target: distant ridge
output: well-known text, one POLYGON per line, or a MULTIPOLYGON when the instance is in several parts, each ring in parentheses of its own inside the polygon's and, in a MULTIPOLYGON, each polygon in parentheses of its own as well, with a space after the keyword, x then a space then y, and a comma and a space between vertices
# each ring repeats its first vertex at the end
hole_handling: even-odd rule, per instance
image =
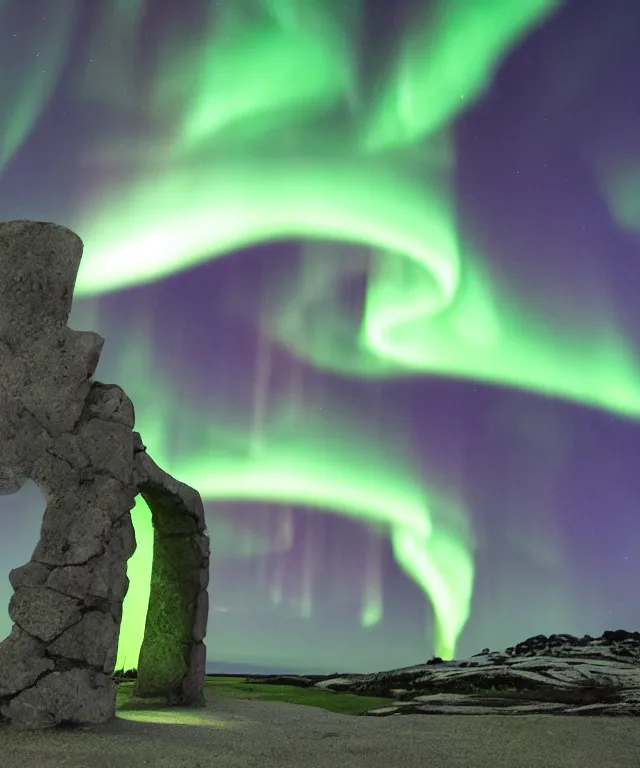
POLYGON ((237 662, 208 661, 206 665, 206 674, 211 675, 273 675, 292 674, 296 675, 313 674, 323 675, 328 674, 332 674, 335 670, 324 669, 312 670, 305 668, 278 666, 273 667, 265 665, 237 662))

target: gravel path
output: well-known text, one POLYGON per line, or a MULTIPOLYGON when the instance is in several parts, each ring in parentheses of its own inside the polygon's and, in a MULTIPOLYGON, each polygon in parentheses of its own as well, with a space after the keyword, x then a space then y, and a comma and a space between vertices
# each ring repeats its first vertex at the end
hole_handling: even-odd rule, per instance
POLYGON ((107 725, 74 730, 20 731, 0 725, 0 768, 190 768, 412 768, 640 768, 640 718, 618 718, 531 716, 399 716, 384 718, 343 716, 311 707, 276 702, 246 701, 215 696, 204 709, 139 712, 125 713, 107 725))

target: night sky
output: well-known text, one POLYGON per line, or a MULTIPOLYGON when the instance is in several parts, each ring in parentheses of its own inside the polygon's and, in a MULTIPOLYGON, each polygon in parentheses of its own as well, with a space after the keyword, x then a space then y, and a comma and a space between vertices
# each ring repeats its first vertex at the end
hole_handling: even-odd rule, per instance
MULTIPOLYGON (((136 404, 137 427, 155 462, 203 495, 212 550, 207 656, 212 670, 367 671, 502 648, 538 633, 599 634, 606 629, 640 630, 640 78, 640 4, 635 0, 542 0, 422 1, 240 0, 230 3, 160 0, 0 0, 0 218, 52 221, 74 229, 86 243, 70 325, 107 338, 96 379, 121 385, 136 404)), ((0 513, 0 604, 9 604, 8 571, 30 560, 45 506, 38 488, 28 483, 18 494, 1 499, 0 513)), ((121 634, 119 665, 135 666, 149 567, 149 511, 140 503, 132 513, 138 540, 121 634)), ((12 624, 0 608, 0 637, 12 624)))

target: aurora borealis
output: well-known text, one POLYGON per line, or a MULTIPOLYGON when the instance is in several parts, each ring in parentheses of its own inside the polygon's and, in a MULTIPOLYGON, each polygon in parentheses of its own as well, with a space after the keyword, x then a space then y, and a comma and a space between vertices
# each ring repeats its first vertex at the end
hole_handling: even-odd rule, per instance
MULTIPOLYGON (((640 417, 640 94, 635 83, 640 7, 633 3, 521 1, 402 0, 391 13, 383 2, 324 0, 187 1, 178 12, 168 0, 107 0, 96 4, 1 1, 0 61, 5 95, 0 106, 0 199, 4 218, 48 219, 75 229, 85 242, 71 326, 107 337, 97 379, 122 385, 136 405, 137 427, 156 462, 200 492, 205 503, 212 550, 208 650, 210 663, 327 671, 376 669, 507 645, 529 634, 639 628, 638 584, 640 417)), ((141 639, 151 543, 147 510, 139 503, 134 514, 139 549, 131 560, 118 664, 132 666, 141 639)), ((42 500, 33 485, 2 501, 0 561, 5 572, 29 559, 42 516, 42 500)), ((0 600, 8 601, 11 587, 4 580, 0 600)))

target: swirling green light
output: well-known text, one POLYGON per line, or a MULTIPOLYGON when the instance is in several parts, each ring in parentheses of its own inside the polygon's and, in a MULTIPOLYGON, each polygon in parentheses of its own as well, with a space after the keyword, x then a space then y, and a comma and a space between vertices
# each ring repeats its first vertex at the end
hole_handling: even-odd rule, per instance
MULTIPOLYGON (((367 372, 396 373, 424 367, 403 359, 403 346, 393 342, 394 333, 446 311, 460 294, 460 258, 450 192, 453 155, 445 127, 462 107, 480 95, 507 44, 554 7, 552 3, 530 3, 507 15, 505 3, 494 3, 488 16, 466 15, 462 4, 442 4, 427 38, 439 44, 425 51, 418 35, 408 37, 400 56, 400 67, 370 115, 351 115, 352 125, 315 128, 310 120, 349 97, 354 84, 353 59, 334 4, 283 2, 259 4, 265 16, 253 25, 218 16, 210 28, 209 44, 185 63, 175 61, 160 79, 153 101, 157 110, 177 105, 175 91, 165 84, 189 81, 194 87, 177 138, 151 153, 154 171, 111 199, 94 200, 78 226, 85 238, 87 253, 77 287, 83 296, 155 279, 254 242, 292 237, 357 244, 378 250, 378 271, 371 276, 362 336, 369 358, 367 372), (467 47, 466 61, 454 53, 467 47)), ((207 499, 249 499, 307 504, 387 523, 397 559, 431 598, 439 630, 437 652, 448 657, 468 616, 474 568, 468 542, 434 530, 425 492, 407 495, 406 486, 384 473, 371 485, 372 469, 356 472, 353 461, 362 449, 333 462, 325 441, 288 451, 275 441, 260 458, 206 459, 201 470, 192 461, 171 469, 201 490, 207 499)), ((286 328, 301 328, 284 306, 277 316, 276 335, 317 364, 345 369, 335 361, 322 360, 307 338, 291 340, 286 328)), ((483 319, 493 315, 476 293, 464 309, 477 306, 483 319)), ((339 275, 341 264, 332 263, 330 246, 322 256, 326 269, 339 275)), ((293 303, 294 315, 304 311, 304 305, 293 303)), ((465 323, 471 330, 478 312, 465 323)))
MULTIPOLYGON (((376 99, 363 98, 356 67, 360 4, 331 0, 249 0, 241 5, 211 3, 198 40, 178 31, 164 48, 159 41, 156 74, 144 104, 154 129, 133 145, 106 138, 86 156, 87 167, 128 179, 88 201, 69 224, 83 236, 85 249, 76 295, 87 297, 158 279, 254 243, 289 238, 318 242, 300 283, 292 279, 289 294, 273 317, 272 330, 278 340, 316 366, 356 377, 437 374, 519 387, 633 416, 640 414, 640 381, 637 365, 605 315, 589 330, 552 328, 540 308, 510 294, 475 253, 460 245, 453 192, 454 151, 450 127, 461 112, 481 97, 506 50, 557 7, 555 0, 487 0, 480 4, 442 0, 410 20, 390 73, 377 73, 376 99), (367 295, 360 333, 352 335, 331 290, 352 265, 343 243, 370 251, 367 295), (313 334, 308 334, 308 312, 321 306, 313 334)), ((138 403, 138 422, 153 455, 173 473, 201 490, 206 499, 247 499, 309 505, 389 525, 396 559, 431 598, 438 626, 437 653, 449 657, 468 617, 473 579, 473 559, 469 539, 434 521, 428 492, 381 461, 362 463, 363 445, 327 450, 331 435, 320 432, 311 441, 301 427, 288 441, 269 439, 259 456, 210 449, 181 462, 163 454, 157 407, 137 397, 128 368, 120 379, 138 403)), ((118 39, 132 43, 140 17, 121 8, 115 12, 106 7, 92 47, 112 61, 78 75, 78 94, 114 108, 135 107, 133 46, 118 45, 118 39)))
MULTIPOLYGON (((172 114, 181 120, 173 137, 134 152, 140 171, 135 183, 88 204, 76 225, 85 238, 86 252, 78 282, 79 295, 92 295, 159 278, 256 242, 289 238, 323 241, 323 252, 315 247, 311 278, 291 284, 288 295, 273 320, 273 333, 295 353, 320 367, 355 376, 438 374, 522 388, 636 417, 640 412, 640 379, 637 363, 604 310, 591 328, 564 328, 530 297, 515 297, 466 246, 461 253, 452 192, 454 153, 447 131, 452 119, 481 95, 507 46, 556 8, 556 3, 536 0, 515 4, 498 0, 482 4, 482 11, 459 1, 436 3, 424 18, 417 18, 402 42, 391 74, 381 79, 380 97, 369 104, 355 106, 354 54, 345 31, 354 20, 341 17, 336 4, 284 0, 278 3, 254 3, 255 17, 245 18, 219 10, 212 13, 207 33, 186 59, 167 59, 151 97, 154 110, 168 123, 172 114), (332 300, 346 260, 331 243, 352 243, 372 252, 362 329, 346 346, 336 338, 341 312, 332 300), (321 117, 342 104, 351 113, 341 121, 321 117), (323 309, 309 335, 309 302, 323 309), (176 91, 177 82, 192 86, 176 91)), ((105 161, 117 163, 118 153, 106 152, 105 161)))
MULTIPOLYGON (((138 421, 144 420, 145 442, 153 448, 154 458, 171 473, 198 488, 204 499, 306 506, 352 518, 390 533, 394 554, 402 569, 430 596, 438 629, 438 651, 453 654, 458 631, 467 621, 473 583, 472 539, 462 505, 425 491, 423 483, 409 469, 407 456, 392 438, 384 445, 373 440, 356 414, 324 407, 316 413, 311 405, 293 422, 286 403, 275 403, 263 439, 263 450, 256 452, 248 441, 249 430, 237 425, 243 420, 219 409, 202 411, 192 405, 180 413, 180 426, 197 450, 175 451, 176 435, 170 423, 177 395, 155 370, 146 341, 148 331, 142 322, 121 361, 119 377, 134 400, 143 404, 138 410, 138 421), (155 381, 153 403, 145 395, 149 379, 155 381)), ((129 561, 130 586, 124 609, 118 665, 130 665, 140 651, 151 566, 148 508, 139 500, 133 515, 140 546, 129 561)), ((369 602, 363 600, 362 621, 370 624, 382 616, 375 594, 369 602)), ((220 556, 218 534, 227 534, 226 525, 214 518, 208 521, 213 551, 220 556)), ((241 555, 239 540, 226 554, 241 555)), ((271 535, 261 545, 267 552, 274 539, 271 535)))

